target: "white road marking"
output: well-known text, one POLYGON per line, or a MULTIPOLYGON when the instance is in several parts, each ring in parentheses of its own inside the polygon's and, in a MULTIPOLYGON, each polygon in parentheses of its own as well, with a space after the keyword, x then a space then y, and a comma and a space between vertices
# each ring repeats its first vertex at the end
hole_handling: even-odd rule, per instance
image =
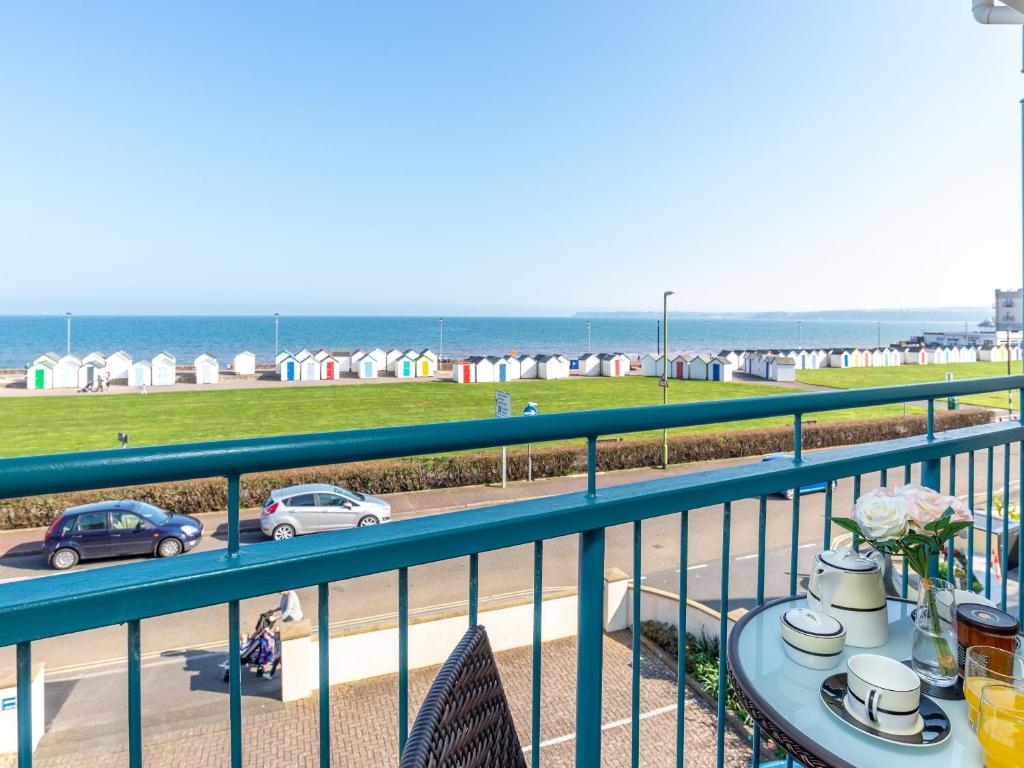
MULTIPOLYGON (((575 732, 543 741, 537 747, 541 749, 575 740, 576 736, 575 732)), ((671 704, 641 714, 638 719, 642 720, 676 710, 677 704, 671 704)), ((603 724, 601 730, 605 731, 630 724, 632 720, 631 716, 619 720, 610 722, 603 724)), ((534 748, 531 744, 523 748, 523 752, 529 752, 534 748)))
POLYGON ((802 544, 798 546, 798 549, 804 549, 806 548, 818 546, 817 543, 812 542, 808 543, 802 544))
POLYGON ((734 558, 734 562, 744 561, 758 558, 758 553, 751 554, 737 557, 734 558))

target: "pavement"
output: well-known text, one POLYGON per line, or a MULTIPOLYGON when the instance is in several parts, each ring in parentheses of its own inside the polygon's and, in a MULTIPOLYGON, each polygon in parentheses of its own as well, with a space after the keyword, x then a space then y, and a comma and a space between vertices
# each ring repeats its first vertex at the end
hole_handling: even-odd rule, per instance
MULTIPOLYGON (((530 743, 532 651, 528 648, 497 653, 496 658, 515 723, 528 757, 533 750, 540 750, 544 766, 574 766, 576 642, 573 638, 545 643, 542 650, 541 741, 535 745, 530 743)), ((398 764, 396 676, 384 676, 331 689, 332 765, 377 766, 398 764)), ((288 766, 313 768, 318 765, 318 696, 286 704, 266 699, 258 701, 255 694, 243 702, 243 750, 245 765, 255 768, 288 766)), ((226 688, 203 672, 186 668, 182 673, 221 712, 181 728, 146 711, 143 722, 143 763, 149 768, 190 768, 229 765, 229 738, 226 688)), ((33 764, 39 768, 58 768, 88 763, 93 768, 118 768, 127 764, 126 710, 123 677, 88 693, 72 689, 67 696, 95 696, 109 686, 121 692, 112 711, 70 724, 62 712, 59 731, 51 731, 40 744, 33 764), (98 730, 99 721, 109 726, 98 730)), ((675 747, 677 690, 674 673, 645 649, 641 652, 640 739, 644 765, 658 768, 676 766, 675 747)), ((602 766, 628 765, 631 745, 631 656, 628 631, 604 637, 602 766)), ((716 715, 711 706, 687 691, 685 712, 686 766, 696 768, 716 766, 716 715)), ((410 712, 416 713, 440 667, 410 671, 410 712)), ((726 729, 726 767, 749 765, 750 748, 743 738, 726 729)), ((172 718, 188 717, 188 712, 175 705, 172 718)), ((75 687, 93 687, 92 679, 75 687)), ((150 692, 144 680, 143 698, 150 692)))

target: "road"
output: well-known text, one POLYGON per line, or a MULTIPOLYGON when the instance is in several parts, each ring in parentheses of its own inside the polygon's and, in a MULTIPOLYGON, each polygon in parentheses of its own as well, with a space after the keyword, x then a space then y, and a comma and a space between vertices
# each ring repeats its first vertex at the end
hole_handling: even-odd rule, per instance
MULTIPOLYGON (((144 620, 142 627, 142 652, 148 660, 171 653, 201 653, 227 646, 227 606, 214 606, 176 615, 144 620)), ((508 489, 481 487, 410 493, 391 496, 396 520, 503 501, 583 489, 586 478, 574 477, 510 484, 508 489)), ((71 667, 81 672, 123 660, 126 629, 111 627, 37 642, 33 646, 34 659, 45 661, 52 674, 71 667)), ((691 510, 689 542, 690 596, 716 608, 720 600, 719 573, 722 542, 721 507, 691 510)), ((332 624, 345 625, 373 621, 393 615, 397 602, 397 574, 389 572, 331 584, 330 591, 332 624)), ((749 605, 755 596, 758 500, 735 501, 732 512, 730 606, 749 605)), ((415 612, 464 603, 467 596, 468 558, 410 568, 410 609, 415 612)), ((480 554, 480 591, 481 601, 532 589, 532 545, 480 554)), ((676 574, 680 560, 678 515, 646 520, 643 529, 643 573, 660 576, 659 586, 674 590, 677 585, 664 574, 676 574)), ((787 594, 792 503, 780 497, 768 500, 766 595, 787 594)), ((17 580, 41 576, 54 580, 56 589, 63 574, 55 574, 34 550, 40 532, 6 532, 0 535, 0 580, 17 580)), ((576 586, 578 544, 574 536, 546 542, 544 587, 555 588, 576 586)), ((802 497, 799 544, 801 578, 806 575, 813 554, 822 548, 824 494, 809 494, 802 497)), ((622 526, 607 531, 606 565, 632 574, 632 527, 622 526)), ((211 514, 200 551, 226 547, 225 516, 211 514)), ((664 471, 651 469, 602 474, 598 486, 608 486, 665 476, 664 471)), ((242 626, 251 626, 259 612, 276 603, 276 595, 242 602, 242 626)), ((836 515, 852 507, 852 480, 842 480, 833 496, 836 515)), ((674 475, 744 462, 739 460, 686 465, 668 470, 674 475)), ((252 529, 242 532, 243 546, 275 546, 252 529)), ((979 453, 976 466, 976 494, 982 504, 984 488, 984 453, 979 453)), ((82 565, 86 568, 124 567, 145 568, 145 558, 127 565, 115 560, 82 565)), ((299 590, 307 614, 315 612, 315 588, 299 590)), ((967 465, 964 457, 958 463, 958 490, 966 489, 967 465)), ((1001 492, 1001 454, 996 453, 996 493, 1001 492)), ((0 665, 13 665, 12 649, 0 650, 0 665)), ((242 525, 252 526, 259 510, 247 510, 242 525)), ((1012 451, 1011 477, 1018 477, 1017 455, 1012 451)), ((903 479, 901 470, 890 473, 890 484, 903 479)), ((878 482, 876 476, 862 480, 864 490, 878 482)))

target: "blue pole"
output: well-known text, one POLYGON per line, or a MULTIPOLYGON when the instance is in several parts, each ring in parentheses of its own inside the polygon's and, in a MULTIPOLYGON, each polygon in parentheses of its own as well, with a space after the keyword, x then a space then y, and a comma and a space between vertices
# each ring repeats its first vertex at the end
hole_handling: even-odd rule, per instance
POLYGON ((605 531, 599 528, 582 532, 579 536, 577 692, 576 766, 599 766, 601 762, 601 716, 602 686, 605 531))

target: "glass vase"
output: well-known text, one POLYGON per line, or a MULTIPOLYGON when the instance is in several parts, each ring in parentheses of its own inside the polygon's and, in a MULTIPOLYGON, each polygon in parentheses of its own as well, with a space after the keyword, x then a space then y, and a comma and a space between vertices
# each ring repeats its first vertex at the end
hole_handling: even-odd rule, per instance
POLYGON ((922 576, 918 592, 918 604, 914 616, 914 635, 912 651, 912 667, 923 681, 937 687, 949 687, 957 682, 958 670, 955 652, 957 639, 955 621, 956 610, 954 585, 947 581, 922 576))

